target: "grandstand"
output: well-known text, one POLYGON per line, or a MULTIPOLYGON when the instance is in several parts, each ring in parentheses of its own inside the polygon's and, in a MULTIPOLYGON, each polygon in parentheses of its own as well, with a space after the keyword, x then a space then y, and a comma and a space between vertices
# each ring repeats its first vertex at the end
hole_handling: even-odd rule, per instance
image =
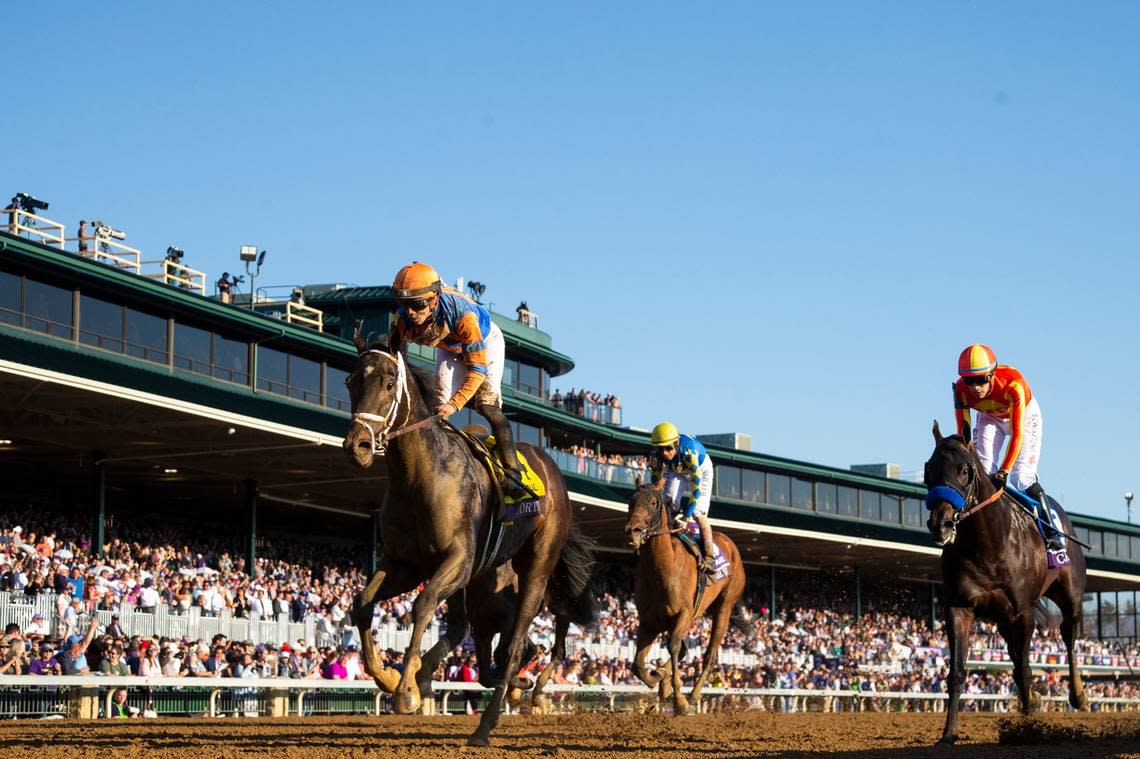
MULTIPOLYGON (((126 266, 118 255, 80 255, 62 225, 39 217, 36 227, 10 208, 8 232, 0 232, 0 474, 7 486, 2 526, 10 543, 14 525, 52 531, 36 514, 78 522, 69 552, 83 551, 83 534, 97 559, 116 535, 156 548, 183 536, 206 547, 215 563, 225 554, 234 585, 254 593, 258 575, 314 561, 354 583, 375 564, 378 514, 386 483, 382 461, 363 474, 348 467, 340 444, 348 424, 346 378, 357 353, 348 338, 359 319, 366 333, 386 334, 395 308, 388 286, 301 285, 298 298, 222 301, 171 277, 166 263, 157 277, 142 274, 137 250, 126 266), (291 562, 289 544, 315 549, 291 562), (155 519, 175 533, 156 534, 155 519)), ((717 474, 710 521, 738 544, 749 573, 749 607, 760 630, 827 609, 840 630, 846 620, 920 620, 925 645, 895 641, 908 648, 938 648, 938 555, 925 528, 924 488, 914 483, 728 447, 739 435, 708 439, 717 474)), ((622 531, 629 497, 649 446, 648 434, 621 425, 621 407, 588 394, 555 395, 553 381, 574 369, 528 309, 516 317, 494 314, 507 342, 504 405, 517 439, 547 448, 564 473, 579 523, 599 544, 617 576, 632 561, 622 531)), ((1134 665, 1140 580, 1140 527, 1081 515, 1078 505, 1069 513, 1081 539, 1091 544, 1083 637, 1093 642, 1087 664, 1109 673, 1129 673, 1134 665)), ((177 639, 217 635, 271 645, 326 635, 335 649, 337 618, 325 630, 319 612, 347 602, 318 594, 318 601, 285 622, 169 614, 143 632, 177 639)), ((617 684, 612 662, 628 657, 618 636, 605 639, 604 624, 596 642, 584 634, 577 648, 609 663, 606 678, 617 684)), ((740 644, 729 683, 738 681, 766 652, 740 644)), ((0 593, 6 621, 28 624, 35 609, 0 593)), ((1004 651, 979 646, 974 661, 1002 669, 1004 651)), ((622 612, 617 588, 612 585, 611 621, 622 612)), ((398 619, 390 619, 388 643, 398 649, 398 619)), ((1064 664, 1045 646, 1037 664, 1064 664)), ((430 355, 413 346, 411 360, 428 363, 430 355)), ((770 671, 756 684, 773 685, 779 676, 770 671)), ((464 410, 455 423, 479 420, 464 410)), ((186 267, 203 283, 209 276, 186 267)))

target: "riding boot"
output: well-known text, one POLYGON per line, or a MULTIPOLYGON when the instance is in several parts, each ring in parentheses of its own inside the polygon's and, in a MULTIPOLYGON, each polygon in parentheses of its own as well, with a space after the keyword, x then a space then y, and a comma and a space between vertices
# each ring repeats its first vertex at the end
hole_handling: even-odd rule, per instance
POLYGON ((707 516, 698 514, 695 517, 700 528, 703 544, 703 551, 704 555, 701 566, 702 571, 711 574, 715 568, 715 550, 712 532, 707 516))
POLYGON ((479 410, 490 423, 504 471, 502 486, 505 496, 512 499, 518 499, 535 496, 522 482, 522 475, 516 450, 511 433, 509 422, 499 407, 491 404, 483 404, 479 410))
MULTIPOLYGON (((1047 503, 1045 493, 1039 481, 1029 486, 1026 490, 1026 494, 1040 503, 1039 517, 1052 527, 1052 515, 1047 503)), ((1055 529, 1045 528, 1046 535, 1045 542, 1047 549, 1051 552, 1065 551, 1065 546, 1060 536, 1055 529)))

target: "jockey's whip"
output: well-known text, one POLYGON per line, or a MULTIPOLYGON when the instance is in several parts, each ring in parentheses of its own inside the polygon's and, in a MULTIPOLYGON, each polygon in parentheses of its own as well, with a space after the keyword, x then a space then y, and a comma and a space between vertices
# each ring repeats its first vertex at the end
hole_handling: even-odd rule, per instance
POLYGON ((1055 533, 1061 535, 1088 550, 1093 550, 1092 546, 1069 534, 1058 528, 1050 522, 1042 519, 1038 516, 1029 510, 1030 509, 1015 497, 1014 501, 1021 510, 1039 523, 1043 525, 1055 533))

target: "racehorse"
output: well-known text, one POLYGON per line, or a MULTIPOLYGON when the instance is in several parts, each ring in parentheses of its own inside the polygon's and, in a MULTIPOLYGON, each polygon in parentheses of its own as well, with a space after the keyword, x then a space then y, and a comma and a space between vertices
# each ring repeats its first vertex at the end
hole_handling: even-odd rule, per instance
MULTIPOLYGON (((930 514, 927 524, 934 543, 943 548, 941 559, 946 628, 951 654, 947 717, 941 742, 952 743, 958 738, 957 722, 959 701, 966 675, 965 665, 973 619, 995 622, 1008 647, 1023 714, 1039 705, 1039 697, 1030 687, 1029 649, 1035 625, 1035 611, 1043 595, 1053 601, 1062 612, 1061 631, 1068 653, 1070 676, 1069 702, 1076 709, 1086 709, 1088 702, 1074 652, 1074 637, 1079 623, 1086 578, 1085 558, 1078 544, 1068 540, 1068 553, 1071 563, 1052 570, 1048 567, 1044 543, 1032 517, 1006 492, 995 487, 977 455, 968 433, 943 437, 935 421, 933 431, 936 447, 925 468, 925 484, 932 490, 926 501, 930 514)), ((1066 533, 1073 534, 1072 524, 1065 514, 1062 526, 1066 533)))
POLYGON ((631 546, 638 554, 635 578, 635 600, 639 621, 634 673, 651 688, 655 689, 669 668, 649 670, 646 664, 647 653, 659 635, 667 633, 670 658, 675 715, 690 714, 690 701, 695 705, 699 703, 700 693, 711 671, 717 664, 718 656, 732 613, 744 590, 745 580, 744 568, 738 549, 730 538, 722 533, 714 532, 713 539, 729 561, 730 571, 727 577, 710 581, 696 606, 699 573, 698 560, 674 533, 679 531, 670 527, 670 511, 660 490, 650 485, 640 485, 631 497, 625 533, 631 546), (712 618, 712 625, 699 676, 688 698, 682 693, 681 662, 684 640, 694 622, 707 614, 712 618))
MULTIPOLYGON (((354 336, 359 358, 346 381, 351 401, 352 420, 343 445, 348 457, 361 468, 371 467, 377 454, 387 453, 389 482, 379 514, 383 548, 378 569, 356 599, 352 616, 362 638, 365 670, 383 689, 394 692, 394 710, 401 715, 417 711, 438 657, 426 660, 420 654, 421 641, 440 601, 466 587, 480 570, 487 572, 506 558, 487 560, 479 540, 489 534, 498 499, 498 485, 464 438, 441 423, 430 411, 427 402, 437 396, 432 378, 408 366, 402 355, 371 346, 358 334, 354 336), (383 666, 369 637, 375 603, 409 591, 423 584, 413 604, 414 623, 399 683, 391 687, 392 673, 383 666)), ((589 592, 582 572, 567 567, 563 556, 569 543, 590 554, 592 550, 572 525, 572 512, 564 481, 554 462, 540 449, 520 444, 519 449, 546 485, 546 512, 524 518, 532 520, 530 532, 505 538, 503 550, 518 574, 518 603, 503 672, 517 672, 527 631, 553 578, 563 596, 577 598, 589 592)), ((469 745, 486 746, 500 715, 508 678, 501 678, 475 732, 468 739, 469 745)), ((467 629, 464 603, 448 604, 449 627, 432 651, 435 657, 457 644, 467 629)))

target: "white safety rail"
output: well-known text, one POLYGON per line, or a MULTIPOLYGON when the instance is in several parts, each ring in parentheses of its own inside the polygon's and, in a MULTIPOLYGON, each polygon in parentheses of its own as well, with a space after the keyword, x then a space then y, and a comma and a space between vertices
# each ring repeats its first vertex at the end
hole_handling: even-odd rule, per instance
POLYGON ((8 207, 2 211, 7 217, 6 227, 9 234, 26 236, 38 238, 41 243, 54 245, 63 250, 65 245, 65 226, 48 218, 24 211, 16 207, 8 207))
POLYGON ((95 234, 91 239, 94 246, 80 255, 122 269, 131 271, 137 275, 141 273, 141 251, 117 241, 112 237, 99 234, 98 227, 95 234))
POLYGON ((286 322, 293 324, 300 324, 311 327, 318 331, 323 331, 323 312, 318 309, 291 301, 286 304, 286 322))
POLYGON ((193 291, 205 296, 206 278, 205 273, 191 268, 183 264, 165 258, 160 260, 151 260, 141 262, 146 265, 159 264, 160 270, 157 274, 146 274, 147 278, 161 281, 166 284, 193 291))
MULTIPOLYGON (((14 718, 52 713, 91 720, 107 713, 113 691, 125 687, 129 696, 142 693, 153 703, 167 694, 201 693, 200 704, 189 711, 212 717, 232 711, 250 716, 302 716, 339 711, 315 707, 317 699, 330 694, 357 694, 357 702, 343 707, 339 713, 381 713, 389 707, 389 696, 367 680, 348 681, 315 679, 186 677, 38 676, 0 676, 0 715, 14 718), (50 694, 29 711, 16 706, 21 695, 50 694)), ((725 698, 735 698, 735 707, 781 712, 816 711, 866 711, 876 702, 879 708, 944 711, 948 695, 941 693, 887 692, 860 692, 837 690, 721 688, 708 686, 703 692, 705 706, 725 698)), ((543 690, 552 710, 605 709, 610 711, 631 710, 656 699, 656 691, 633 685, 550 685, 543 690)), ((489 692, 477 683, 432 682, 433 698, 425 701, 422 713, 449 713, 452 694, 476 692, 484 698, 489 692)), ((1016 696, 1009 694, 963 694, 962 702, 989 702, 988 710, 1016 710, 1016 696)), ((1140 711, 1140 699, 1089 698, 1090 705, 1099 711, 1140 711)), ((1042 697, 1044 710, 1070 710, 1065 696, 1042 697)))

